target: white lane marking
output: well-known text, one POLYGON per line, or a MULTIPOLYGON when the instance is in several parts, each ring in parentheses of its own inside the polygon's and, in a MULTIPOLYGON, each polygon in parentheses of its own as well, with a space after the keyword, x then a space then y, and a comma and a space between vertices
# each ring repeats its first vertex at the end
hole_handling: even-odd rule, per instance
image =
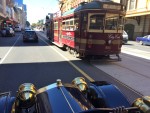
MULTIPOLYGON (((62 57, 72 66, 85 77, 90 81, 91 81, 91 82, 95 80, 93 79, 87 74, 73 63, 67 58, 64 56, 53 47, 49 46, 62 57)), ((47 42, 40 38, 40 39, 48 45, 49 45, 47 42)))
POLYGON ((130 55, 142 58, 149 60, 150 60, 150 52, 140 50, 136 49, 132 49, 125 47, 123 47, 121 51, 123 53, 130 54, 130 55))
POLYGON ((22 35, 20 35, 13 45, 8 51, 5 55, 0 61, 0 66, 6 58, 13 48, 21 36, 22 35))

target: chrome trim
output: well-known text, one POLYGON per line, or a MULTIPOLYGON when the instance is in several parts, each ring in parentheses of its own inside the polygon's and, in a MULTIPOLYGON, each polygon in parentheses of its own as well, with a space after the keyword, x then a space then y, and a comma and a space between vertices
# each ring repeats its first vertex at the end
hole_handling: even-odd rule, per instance
POLYGON ((39 94, 44 92, 50 89, 57 87, 57 84, 55 83, 50 85, 49 85, 42 88, 38 89, 36 94, 39 94))
POLYGON ((62 93, 68 104, 68 105, 72 111, 74 113, 75 113, 75 112, 71 106, 69 102, 62 89, 61 90, 61 86, 60 89, 62 93))

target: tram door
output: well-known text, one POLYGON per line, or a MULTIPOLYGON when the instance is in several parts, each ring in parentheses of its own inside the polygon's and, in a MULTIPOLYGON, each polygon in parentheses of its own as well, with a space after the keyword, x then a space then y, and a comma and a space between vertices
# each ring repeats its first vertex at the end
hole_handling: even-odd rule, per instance
POLYGON ((74 21, 75 27, 75 31, 74 29, 75 35, 74 33, 75 37, 75 47, 77 50, 78 51, 79 51, 80 41, 80 25, 79 14, 76 14, 75 17, 75 23, 74 21))
POLYGON ((62 43, 61 39, 62 33, 62 21, 60 19, 59 22, 58 27, 59 25, 58 30, 58 40, 61 45, 62 43))
POLYGON ((81 15, 80 22, 80 50, 81 48, 84 52, 86 49, 86 47, 87 43, 86 45, 87 41, 87 27, 88 23, 87 22, 87 14, 85 13, 81 13, 80 17, 81 15))
POLYGON ((60 45, 60 41, 61 31, 61 24, 60 20, 56 20, 58 21, 55 23, 55 29, 56 29, 54 34, 55 38, 55 42, 59 43, 60 45))
POLYGON ((78 13, 79 14, 75 15, 75 39, 76 37, 75 42, 76 42, 75 45, 76 49, 81 52, 83 51, 84 52, 86 48, 86 44, 87 40, 86 38, 86 34, 87 30, 86 32, 87 28, 87 18, 86 14, 78 13))

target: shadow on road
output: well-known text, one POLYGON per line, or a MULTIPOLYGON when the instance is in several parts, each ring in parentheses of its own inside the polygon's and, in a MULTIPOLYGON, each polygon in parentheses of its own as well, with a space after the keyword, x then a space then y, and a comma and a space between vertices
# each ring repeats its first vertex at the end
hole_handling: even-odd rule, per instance
POLYGON ((38 43, 33 41, 23 42, 22 34, 20 33, 15 33, 17 34, 13 37, 0 37, 0 47, 12 47, 12 46, 16 47, 20 47, 33 46, 50 46, 48 45, 52 46, 54 45, 47 39, 47 41, 44 37, 38 36, 39 38, 39 42, 38 43), (44 39, 44 43, 43 41, 44 39))

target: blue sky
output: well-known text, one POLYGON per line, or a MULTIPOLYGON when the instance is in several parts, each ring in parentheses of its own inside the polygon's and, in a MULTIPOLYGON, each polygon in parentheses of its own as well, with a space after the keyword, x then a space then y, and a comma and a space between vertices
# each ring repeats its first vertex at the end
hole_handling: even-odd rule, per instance
POLYGON ((43 19, 45 18, 48 13, 53 13, 59 10, 58 5, 58 4, 57 0, 23 0, 23 3, 27 5, 27 19, 31 24, 34 23, 38 22, 38 20, 43 19))

